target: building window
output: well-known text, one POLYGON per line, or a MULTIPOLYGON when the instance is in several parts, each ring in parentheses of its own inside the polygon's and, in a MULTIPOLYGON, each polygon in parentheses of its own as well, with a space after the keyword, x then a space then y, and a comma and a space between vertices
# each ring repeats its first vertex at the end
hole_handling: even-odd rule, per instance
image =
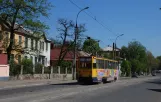
POLYGON ((9 34, 10 33, 6 32, 5 31, 6 37, 7 43, 9 39, 9 34))
POLYGON ((33 57, 31 55, 30 59, 32 60, 33 63, 33 57))
POLYGON ((25 37, 25 48, 29 47, 28 46, 28 39, 29 38, 25 37))
POLYGON ((14 54, 11 54, 11 58, 10 56, 11 60, 14 60, 14 54))
POLYGON ((18 55, 18 62, 20 65, 21 61, 21 55, 18 55))
POLYGON ((45 61, 43 60, 45 60, 43 56, 42 60, 42 64, 45 65, 45 61))
POLYGON ((45 65, 47 65, 47 58, 45 58, 45 65))
POLYGON ((41 63, 41 57, 39 57, 39 63, 41 63))
POLYGON ((22 43, 22 36, 19 36, 19 45, 23 44, 22 43))
POLYGON ((41 42, 40 40, 40 51, 42 47, 41 42))
POLYGON ((37 57, 35 57, 35 64, 37 64, 37 57))
POLYGON ((46 51, 48 51, 48 43, 46 41, 46 51))
POLYGON ((44 52, 44 42, 42 42, 42 49, 44 52))
POLYGON ((37 49, 38 41, 36 39, 35 44, 35 48, 37 51, 38 47, 37 49))
POLYGON ((25 59, 27 59, 27 56, 25 56, 25 59))
POLYGON ((31 39, 31 50, 33 50, 33 39, 31 39))

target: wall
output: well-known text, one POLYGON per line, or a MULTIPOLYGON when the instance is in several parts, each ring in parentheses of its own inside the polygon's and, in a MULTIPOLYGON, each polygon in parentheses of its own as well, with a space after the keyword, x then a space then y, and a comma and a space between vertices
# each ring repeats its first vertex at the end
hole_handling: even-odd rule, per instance
POLYGON ((24 80, 37 79, 51 79, 64 80, 71 80, 72 78, 72 74, 35 74, 33 75, 27 74, 23 75, 21 75, 13 77, 14 76, 10 77, 10 80, 24 80))
POLYGON ((9 65, 0 65, 0 80, 8 80, 9 78, 9 65))

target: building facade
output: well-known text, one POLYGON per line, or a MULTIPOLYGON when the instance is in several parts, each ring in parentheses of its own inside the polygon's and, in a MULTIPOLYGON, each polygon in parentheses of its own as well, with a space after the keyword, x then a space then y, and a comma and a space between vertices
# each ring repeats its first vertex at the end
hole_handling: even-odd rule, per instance
MULTIPOLYGON (((21 62, 23 58, 30 59, 31 59, 34 65, 37 63, 40 63, 47 67, 48 66, 50 66, 50 46, 51 46, 50 42, 46 37, 44 34, 40 36, 40 35, 38 36, 34 34, 30 31, 25 29, 22 27, 20 27, 15 33, 13 48, 11 54, 11 58, 17 63, 21 63, 21 62)), ((10 34, 7 28, 3 25, 1 25, 0 28, 0 37, 1 35, 3 36, 1 40, 0 41, 0 54, 2 53, 6 53, 6 50, 9 44, 10 36, 10 34)))
POLYGON ((31 36, 25 36, 25 40, 24 47, 25 47, 24 52, 24 58, 28 59, 26 58, 28 58, 32 60, 33 64, 40 63, 47 67, 48 66, 50 66, 50 45, 51 47, 50 43, 51 44, 49 40, 44 36, 46 35, 44 35, 40 37, 39 38, 31 36))

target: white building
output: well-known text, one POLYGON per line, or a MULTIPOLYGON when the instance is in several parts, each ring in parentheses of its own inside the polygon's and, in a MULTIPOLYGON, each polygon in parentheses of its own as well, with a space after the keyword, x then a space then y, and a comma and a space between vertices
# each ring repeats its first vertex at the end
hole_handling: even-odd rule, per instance
POLYGON ((50 40, 47 39, 45 35, 43 35, 40 37, 35 37, 28 35, 26 35, 25 38, 25 48, 24 57, 27 58, 31 59, 34 65, 37 63, 40 63, 47 67, 48 66, 50 66, 50 49, 51 45, 50 40))

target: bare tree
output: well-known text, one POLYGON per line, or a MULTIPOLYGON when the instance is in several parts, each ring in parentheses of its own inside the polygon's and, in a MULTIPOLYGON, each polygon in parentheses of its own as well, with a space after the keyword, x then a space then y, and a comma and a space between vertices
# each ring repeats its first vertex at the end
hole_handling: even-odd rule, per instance
MULTIPOLYGON (((75 50, 74 49, 74 34, 75 30, 74 32, 75 27, 74 22, 72 20, 60 19, 58 21, 59 27, 57 29, 59 33, 58 39, 59 37, 62 41, 62 44, 60 50, 61 48, 60 53, 57 65, 60 65, 62 61, 63 61, 65 56, 67 53, 67 52, 75 50), (68 45, 65 44, 68 43, 68 45)), ((77 37, 78 41, 77 43, 77 47, 81 47, 83 32, 87 31, 86 30, 85 28, 85 24, 82 24, 78 26, 78 33, 77 37)))

